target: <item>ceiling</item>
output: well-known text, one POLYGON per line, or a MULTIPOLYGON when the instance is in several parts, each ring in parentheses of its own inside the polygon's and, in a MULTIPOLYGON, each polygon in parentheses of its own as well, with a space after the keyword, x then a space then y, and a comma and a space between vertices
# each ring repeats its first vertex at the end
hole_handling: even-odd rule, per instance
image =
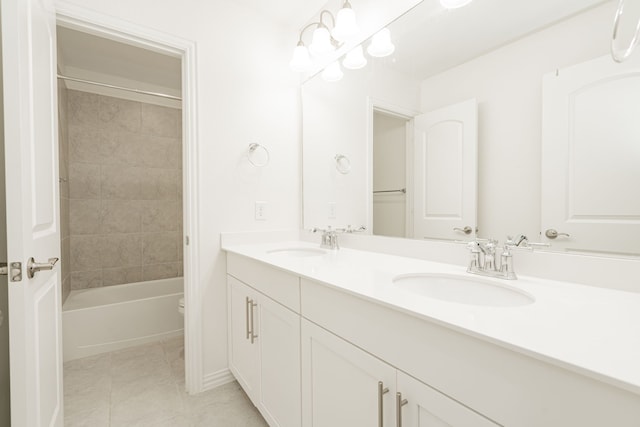
POLYGON ((387 65, 417 80, 422 80, 468 61, 522 37, 600 4, 615 2, 599 0, 476 0, 461 9, 446 10, 440 6, 439 0, 426 0, 389 26, 396 49, 394 55, 384 60, 387 65))

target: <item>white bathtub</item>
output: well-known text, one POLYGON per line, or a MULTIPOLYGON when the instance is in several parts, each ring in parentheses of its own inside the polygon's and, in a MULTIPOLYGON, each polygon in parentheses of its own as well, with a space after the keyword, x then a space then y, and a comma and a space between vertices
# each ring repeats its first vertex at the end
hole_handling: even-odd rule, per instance
POLYGON ((63 354, 66 361, 129 347, 183 334, 184 322, 178 311, 178 301, 183 295, 183 277, 72 291, 63 305, 62 319, 63 329, 63 354))

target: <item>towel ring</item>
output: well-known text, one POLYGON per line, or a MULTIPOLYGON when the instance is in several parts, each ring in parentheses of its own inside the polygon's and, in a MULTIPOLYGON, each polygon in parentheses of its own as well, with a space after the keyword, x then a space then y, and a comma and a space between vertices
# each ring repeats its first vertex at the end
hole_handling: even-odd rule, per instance
POLYGON ((348 174, 351 170, 351 164, 349 158, 344 155, 338 153, 335 157, 337 171, 341 173, 342 174, 348 174))
POLYGON ((619 0, 619 2, 614 21, 614 25, 611 46, 611 54, 614 61, 620 63, 626 60, 631 54, 640 41, 640 16, 638 17, 638 21, 636 25, 635 33, 629 45, 622 53, 616 50, 614 46, 617 38, 621 19, 624 11, 625 1, 627 0, 619 0))
POLYGON ((247 154, 248 161, 255 167, 263 167, 269 164, 270 157, 267 148, 260 144, 256 143, 250 143, 247 154))

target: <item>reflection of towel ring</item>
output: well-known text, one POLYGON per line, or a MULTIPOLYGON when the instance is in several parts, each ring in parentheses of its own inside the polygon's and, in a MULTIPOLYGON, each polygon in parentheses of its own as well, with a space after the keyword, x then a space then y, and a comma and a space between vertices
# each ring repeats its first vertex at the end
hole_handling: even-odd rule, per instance
POLYGON ((611 43, 611 52, 612 56, 615 61, 620 63, 627 59, 631 54, 636 46, 640 41, 640 16, 637 23, 634 36, 631 41, 628 47, 621 53, 617 51, 614 46, 616 39, 617 39, 620 22, 623 14, 625 4, 625 0, 620 0, 618 6, 617 11, 615 17, 612 40, 611 43))
POLYGON ((335 157, 337 171, 341 173, 342 174, 347 174, 350 172, 351 168, 350 160, 345 156, 338 153, 335 157))
POLYGON ((257 143, 251 143, 248 150, 247 157, 249 161, 253 166, 258 167, 263 167, 268 164, 270 159, 268 150, 264 146, 257 143))

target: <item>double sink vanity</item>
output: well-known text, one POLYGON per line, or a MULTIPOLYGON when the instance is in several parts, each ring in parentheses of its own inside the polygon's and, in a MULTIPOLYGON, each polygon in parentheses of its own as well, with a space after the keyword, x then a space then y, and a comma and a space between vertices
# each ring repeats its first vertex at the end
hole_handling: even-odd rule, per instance
MULTIPOLYGON (((640 294, 520 275, 515 281, 468 274, 468 266, 343 247, 338 250, 321 249, 317 237, 302 233, 296 241, 245 237, 223 236, 222 246, 227 252, 230 369, 271 427, 437 426, 640 426, 640 309, 640 294)), ((463 246, 451 243, 452 251, 467 252, 463 246)), ((357 236, 362 241, 376 237, 357 236)))

